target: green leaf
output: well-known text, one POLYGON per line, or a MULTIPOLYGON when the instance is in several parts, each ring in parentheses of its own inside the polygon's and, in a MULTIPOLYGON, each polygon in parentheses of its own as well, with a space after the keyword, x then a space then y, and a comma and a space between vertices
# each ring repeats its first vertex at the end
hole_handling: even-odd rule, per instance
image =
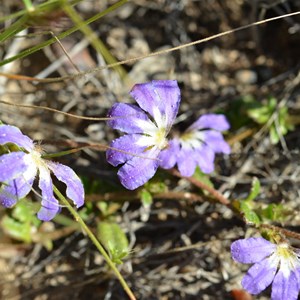
POLYGON ((289 215, 289 213, 282 204, 272 204, 274 203, 270 204, 267 207, 262 210, 261 214, 262 218, 272 221, 282 221, 286 218, 285 217, 289 215))
POLYGON ((270 128, 269 134, 271 143, 274 145, 278 143, 280 139, 280 136, 275 126, 273 124, 270 128))
POLYGON ((26 243, 30 243, 32 241, 31 238, 31 225, 29 222, 25 223, 22 223, 8 216, 4 216, 2 220, 1 224, 6 234, 7 234, 13 238, 22 241, 26 243))
POLYGON ((260 184, 260 180, 259 182, 258 178, 254 177, 252 181, 252 185, 250 193, 246 199, 244 200, 247 201, 251 201, 255 199, 258 195, 260 192, 261 185, 260 184))
POLYGON ((266 124, 269 120, 274 112, 275 112, 277 104, 277 100, 275 98, 271 97, 272 98, 269 98, 266 104, 260 103, 261 102, 256 102, 256 105, 253 107, 248 109, 247 112, 248 116, 252 118, 253 120, 259 124, 266 124))
POLYGON ((287 107, 281 107, 278 111, 277 118, 272 125, 269 132, 270 136, 270 139, 272 144, 276 144, 280 141, 280 137, 281 137, 285 135, 290 131, 294 129, 294 125, 291 123, 287 107))
POLYGON ((153 200, 153 198, 151 194, 148 190, 144 189, 142 191, 141 189, 140 195, 142 203, 145 206, 150 206, 152 204, 153 200))
POLYGON ((259 124, 266 124, 270 118, 272 114, 273 111, 268 107, 266 106, 261 106, 256 108, 250 109, 248 110, 248 114, 253 120, 259 124))
POLYGON ((156 182, 158 181, 152 180, 154 181, 150 181, 145 184, 145 188, 149 191, 149 193, 155 194, 156 193, 162 193, 167 191, 167 187, 166 184, 161 181, 156 182))
POLYGON ((37 228, 40 226, 41 222, 36 215, 38 205, 33 204, 25 198, 17 202, 12 211, 11 216, 4 216, 1 222, 2 226, 6 233, 8 235, 15 239, 23 241, 27 243, 32 242, 32 231, 37 231, 37 228))
POLYGON ((214 187, 212 182, 210 180, 209 176, 201 171, 201 169, 197 166, 195 171, 192 177, 204 183, 210 187, 214 187))
POLYGON ((249 223, 253 224, 258 225, 260 224, 260 220, 258 216, 252 209, 248 202, 244 201, 240 201, 240 211, 243 215, 245 219, 246 222, 249 223))
MULTIPOLYGON (((202 182, 208 186, 213 188, 214 186, 210 179, 208 175, 202 172, 200 168, 197 166, 195 171, 192 177, 202 182)), ((210 193, 205 190, 201 189, 202 193, 207 196, 208 195, 210 195, 210 193)))
POLYGON ((12 215, 15 219, 23 223, 26 222, 31 221, 33 218, 33 212, 30 203, 25 201, 19 201, 13 210, 12 215))
POLYGON ((122 259, 128 256, 129 250, 128 240, 125 234, 118 224, 113 222, 108 222, 104 221, 99 223, 97 227, 97 235, 100 241, 103 245, 109 254, 113 262, 120 264, 122 263, 122 259))
POLYGON ((255 107, 249 108, 247 112, 248 116, 252 118, 256 123, 263 125, 268 124, 269 126, 269 134, 270 140, 272 144, 277 144, 282 136, 286 135, 289 131, 295 129, 290 119, 287 107, 279 107, 277 104, 277 99, 271 96, 266 104, 258 103, 255 107), (272 123, 267 123, 272 119, 272 123))

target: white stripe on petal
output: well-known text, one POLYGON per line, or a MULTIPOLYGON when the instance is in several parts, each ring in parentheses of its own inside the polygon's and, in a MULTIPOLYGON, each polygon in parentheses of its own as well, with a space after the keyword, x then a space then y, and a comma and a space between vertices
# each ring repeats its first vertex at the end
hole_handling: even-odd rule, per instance
POLYGON ((158 129, 155 125, 155 124, 150 121, 142 120, 135 119, 134 122, 137 126, 143 129, 143 133, 148 135, 153 136, 157 133, 158 129))
POLYGON ((153 109, 154 116, 154 120, 158 128, 165 128, 166 126, 166 122, 165 120, 166 116, 162 116, 162 115, 159 109, 155 106, 153 109))
POLYGON ((292 250, 288 244, 284 243, 283 243, 279 245, 278 245, 275 253, 278 257, 280 260, 280 270, 284 277, 287 278, 290 276, 291 271, 296 269, 300 267, 300 262, 297 256, 292 250))
POLYGON ((146 147, 150 147, 155 145, 156 141, 155 137, 151 136, 142 135, 136 142, 136 145, 143 147, 143 146, 146 147))

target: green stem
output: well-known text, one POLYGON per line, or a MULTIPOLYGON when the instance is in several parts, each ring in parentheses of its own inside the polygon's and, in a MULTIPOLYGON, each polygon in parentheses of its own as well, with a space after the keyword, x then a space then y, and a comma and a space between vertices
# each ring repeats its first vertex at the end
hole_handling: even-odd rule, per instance
POLYGON ((82 150, 83 149, 87 147, 79 147, 81 148, 77 148, 69 150, 57 152, 58 153, 46 154, 42 155, 42 158, 47 159, 59 157, 67 155, 74 153, 75 153, 82 150))
POLYGON ((31 0, 23 0, 23 2, 25 6, 27 11, 30 12, 34 11, 34 6, 32 4, 31 0))
POLYGON ((22 17, 14 23, 6 30, 4 32, 0 34, 0 43, 2 43, 7 39, 11 37, 16 35, 19 32, 26 28, 25 22, 26 23, 28 19, 28 15, 25 15, 22 17))
MULTIPOLYGON (((62 34, 57 35, 57 38, 52 38, 28 49, 26 49, 17 54, 2 61, 0 61, 0 67, 17 59, 20 59, 34 53, 35 52, 40 50, 45 47, 57 42, 57 39, 61 40, 62 39, 77 31, 82 25, 75 25, 75 26, 66 31, 61 33, 62 34)), ((87 25, 101 18, 121 6, 129 0, 121 0, 109 7, 104 11, 97 14, 87 20, 82 23, 86 25, 87 25)), ((1 34, 0 36, 0 42, 4 41, 4 39, 1 40, 1 34)), ((26 18, 28 17, 26 16, 22 16, 26 18)))
MULTIPOLYGON (((84 23, 80 16, 74 8, 70 5, 66 3, 65 2, 64 10, 66 13, 79 28, 79 29, 86 37, 97 52, 102 55, 105 60, 108 64, 112 64, 117 62, 117 61, 110 52, 106 46, 101 40, 93 31, 90 26, 84 23)), ((127 76, 127 72, 125 70, 122 66, 116 66, 115 69, 119 74, 120 78, 124 78, 127 76)))
POLYGON ((266 228, 270 230, 274 230, 276 232, 280 232, 286 236, 292 238, 300 240, 300 234, 277 226, 268 224, 261 224, 257 227, 264 228, 266 228))
POLYGON ((203 182, 196 179, 192 177, 187 177, 183 176, 175 169, 170 169, 169 172, 170 173, 175 176, 180 178, 184 178, 194 185, 200 188, 201 189, 208 191, 214 198, 222 204, 228 206, 232 205, 231 204, 229 200, 215 189, 209 186, 203 182))
POLYGON ((133 293, 130 289, 123 277, 115 265, 111 260, 109 256, 106 252, 105 250, 92 232, 85 223, 78 213, 71 205, 55 186, 54 187, 54 191, 60 200, 68 209, 75 219, 81 226, 98 250, 103 256, 107 263, 113 271, 120 282, 122 286, 131 300, 136 300, 136 298, 133 293))

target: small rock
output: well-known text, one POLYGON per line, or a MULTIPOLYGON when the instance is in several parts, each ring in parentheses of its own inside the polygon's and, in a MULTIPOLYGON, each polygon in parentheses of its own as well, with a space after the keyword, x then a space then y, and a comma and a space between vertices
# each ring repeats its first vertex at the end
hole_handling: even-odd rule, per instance
POLYGON ((242 84, 255 84, 257 81, 257 76, 256 72, 255 72, 251 70, 240 70, 236 72, 235 77, 237 81, 242 84))

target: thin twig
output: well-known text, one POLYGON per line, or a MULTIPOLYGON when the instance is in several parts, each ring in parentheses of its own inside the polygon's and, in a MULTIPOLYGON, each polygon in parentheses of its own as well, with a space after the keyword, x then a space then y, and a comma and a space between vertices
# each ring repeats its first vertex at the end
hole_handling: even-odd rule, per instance
POLYGON ((259 227, 264 228, 270 229, 273 230, 280 232, 286 236, 292 238, 299 240, 300 240, 300 234, 283 228, 274 225, 266 224, 260 224, 259 227))
MULTIPOLYGON (((118 62, 99 67, 83 72, 76 74, 69 75, 60 77, 46 78, 42 79, 33 77, 20 77, 20 80, 36 81, 38 83, 49 83, 60 82, 66 80, 74 79, 83 77, 88 74, 94 73, 110 68, 114 68, 117 66, 135 62, 143 59, 169 53, 175 51, 180 50, 184 48, 200 44, 234 33, 266 23, 289 17, 295 16, 300 14, 300 11, 291 13, 259 21, 249 24, 233 29, 223 32, 217 34, 209 37, 191 42, 184 44, 168 49, 156 51, 149 54, 143 55, 125 60, 118 62)), ((11 76, 10 74, 0 73, 0 76, 4 76, 7 77, 11 76)))
MULTIPOLYGON (((86 200, 89 201, 118 201, 116 202, 132 201, 140 199, 140 196, 138 192, 133 192, 121 191, 123 192, 108 193, 102 194, 104 195, 96 194, 95 195, 91 194, 86 196, 86 200)), ((186 192, 179 192, 169 191, 167 192, 159 193, 155 193, 151 195, 154 199, 161 199, 180 200, 180 199, 199 202, 203 202, 203 198, 200 196, 194 193, 186 192)))
POLYGON ((177 177, 186 179, 187 180, 194 185, 202 189, 207 191, 219 202, 224 205, 228 206, 231 204, 229 200, 216 190, 215 189, 200 181, 192 177, 185 177, 180 174, 176 169, 172 169, 168 171, 173 175, 177 177))

